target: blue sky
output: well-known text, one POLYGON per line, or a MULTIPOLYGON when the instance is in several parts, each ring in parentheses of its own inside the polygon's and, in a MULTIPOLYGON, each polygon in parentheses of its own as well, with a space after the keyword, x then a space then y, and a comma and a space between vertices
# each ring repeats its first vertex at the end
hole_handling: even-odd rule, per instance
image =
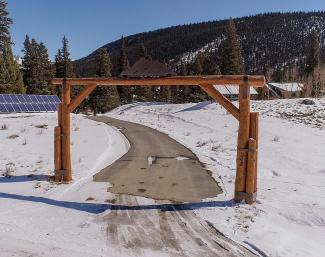
POLYGON ((70 42, 70 47, 72 58, 77 59, 85 56, 96 49, 109 42, 131 34, 181 24, 193 23, 203 21, 245 16, 263 12, 286 11, 302 11, 325 10, 325 0, 93 0, 89 1, 83 0, 8 0, 10 13, 14 21, 11 31, 14 44, 14 51, 16 55, 20 55, 26 33, 27 34, 45 43, 49 50, 50 55, 52 59, 60 45, 63 35, 67 36, 70 42))

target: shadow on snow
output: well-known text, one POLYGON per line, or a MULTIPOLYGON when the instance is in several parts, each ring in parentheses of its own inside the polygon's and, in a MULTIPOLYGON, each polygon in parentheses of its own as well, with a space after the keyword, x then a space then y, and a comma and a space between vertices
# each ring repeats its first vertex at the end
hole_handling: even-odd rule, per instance
POLYGON ((182 211, 199 209, 204 208, 232 207, 238 205, 231 200, 229 201, 218 201, 200 202, 194 203, 172 204, 143 205, 130 206, 132 205, 121 205, 89 203, 85 203, 64 201, 51 199, 49 198, 33 196, 28 196, 6 193, 0 193, 0 198, 5 199, 11 199, 39 203, 65 208, 71 209, 88 213, 95 214, 99 214, 104 212, 108 210, 115 211, 122 210, 131 210, 135 211, 140 210, 150 210, 173 211, 182 211))
POLYGON ((47 181, 49 180, 49 176, 47 175, 36 175, 33 174, 29 175, 24 175, 16 176, 4 177, 0 177, 0 184, 11 183, 27 182, 32 181, 47 181))
POLYGON ((211 101, 203 101, 205 102, 200 102, 192 106, 181 110, 174 113, 177 113, 190 111, 194 111, 204 109, 204 108, 212 103, 211 101))

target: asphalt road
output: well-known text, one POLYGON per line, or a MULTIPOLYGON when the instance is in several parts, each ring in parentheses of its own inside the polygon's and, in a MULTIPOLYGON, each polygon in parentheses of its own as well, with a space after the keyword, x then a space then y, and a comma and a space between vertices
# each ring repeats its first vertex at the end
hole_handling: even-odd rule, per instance
POLYGON ((120 129, 129 141, 131 146, 130 150, 120 159, 110 166, 102 170, 94 176, 94 181, 101 182, 109 182, 112 186, 107 190, 113 193, 134 195, 147 197, 158 200, 171 200, 177 202, 197 202, 203 199, 214 197, 222 192, 217 183, 199 161, 197 157, 188 149, 165 134, 145 126, 102 116, 91 118, 99 122, 102 122, 120 129))
MULTIPOLYGON (((126 256, 149 257, 155 256, 172 257, 252 257, 257 256, 242 245, 228 238, 210 223, 196 214, 195 207, 202 199, 215 196, 222 192, 217 183, 203 167, 195 155, 185 147, 166 135, 150 128, 137 124, 105 117, 94 117, 93 120, 106 123, 119 129, 129 140, 131 147, 129 151, 120 159, 94 176, 94 181, 109 182, 113 187, 107 188, 109 192, 115 193, 114 204, 116 208, 100 219, 107 223, 107 248, 122 257, 126 256), (141 205, 136 196, 142 196, 155 199, 156 205, 141 205), (190 202, 177 204, 174 202, 190 202)), ((212 214, 213 209, 209 208, 212 214)))

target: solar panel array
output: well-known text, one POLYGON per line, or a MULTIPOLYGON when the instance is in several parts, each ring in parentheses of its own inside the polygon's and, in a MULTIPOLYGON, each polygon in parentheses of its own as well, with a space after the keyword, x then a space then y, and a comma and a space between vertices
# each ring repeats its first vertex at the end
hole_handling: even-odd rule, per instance
POLYGON ((25 95, 19 94, 0 94, 0 113, 14 113, 47 112, 53 112, 57 111, 58 105, 60 103, 60 99, 55 95, 29 95, 23 94, 25 95))
MULTIPOLYGON (((239 86, 237 85, 214 85, 215 89, 219 91, 221 94, 226 95, 239 95, 239 86)), ((256 90, 252 87, 250 89, 250 94, 252 95, 256 95, 258 94, 256 90)))

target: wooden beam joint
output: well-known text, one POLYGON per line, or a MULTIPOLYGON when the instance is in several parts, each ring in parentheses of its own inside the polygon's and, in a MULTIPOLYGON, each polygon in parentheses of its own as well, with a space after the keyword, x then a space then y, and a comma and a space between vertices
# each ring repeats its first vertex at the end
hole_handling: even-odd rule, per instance
POLYGON ((89 84, 91 85, 86 85, 84 89, 79 93, 77 97, 76 96, 68 106, 68 110, 70 113, 74 111, 76 107, 77 108, 80 105, 82 101, 86 99, 96 87, 98 85, 94 84, 89 84))
POLYGON ((230 101, 213 86, 214 85, 208 84, 203 84, 205 85, 200 85, 201 89, 203 90, 218 103, 222 106, 231 114, 238 120, 239 120, 240 114, 240 110, 230 101))

